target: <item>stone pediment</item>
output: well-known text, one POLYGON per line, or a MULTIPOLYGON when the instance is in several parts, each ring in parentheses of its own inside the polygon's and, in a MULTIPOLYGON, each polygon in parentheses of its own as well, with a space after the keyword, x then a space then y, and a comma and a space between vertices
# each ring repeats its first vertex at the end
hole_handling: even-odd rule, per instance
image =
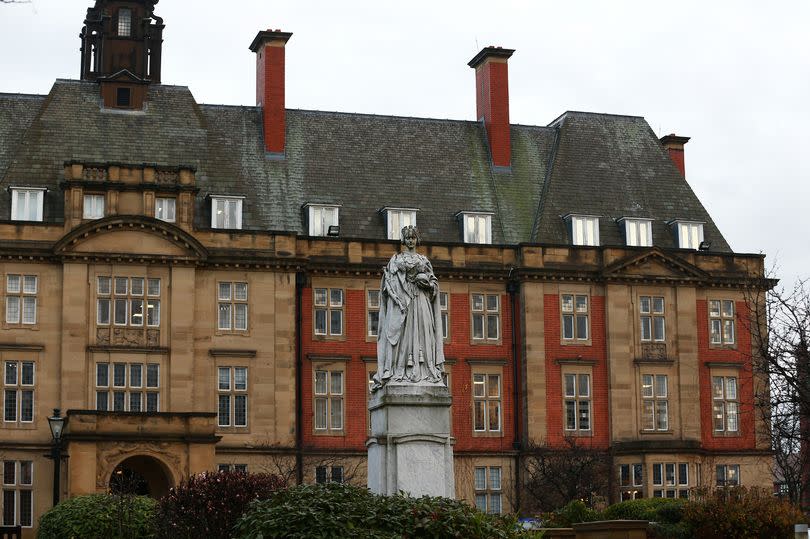
POLYGON ((54 245, 54 253, 58 255, 75 255, 135 258, 148 258, 195 261, 201 261, 207 259, 207 250, 191 235, 170 223, 143 216, 113 216, 82 224, 68 233, 54 245))
POLYGON ((705 271, 682 259, 665 252, 656 246, 648 250, 617 261, 604 268, 602 275, 605 279, 640 279, 702 281, 710 277, 705 271))

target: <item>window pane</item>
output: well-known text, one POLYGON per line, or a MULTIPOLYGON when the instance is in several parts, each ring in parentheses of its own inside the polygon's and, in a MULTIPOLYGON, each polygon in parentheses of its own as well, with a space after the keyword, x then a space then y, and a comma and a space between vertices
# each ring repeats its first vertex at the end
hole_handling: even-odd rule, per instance
POLYGON ((315 400, 315 429, 327 429, 327 399, 323 398, 319 398, 315 400))
POLYGON ((18 375, 18 369, 17 362, 6 362, 5 369, 5 385, 17 385, 18 375))
POLYGON ((113 365, 113 383, 115 387, 124 387, 126 382, 126 364, 121 363, 117 363, 113 365))
POLYGON ((220 282, 218 286, 218 300, 231 300, 231 283, 227 282, 220 282))
POLYGON ((472 294, 472 311, 484 311, 484 296, 481 294, 472 294))
POLYGON ((474 430, 481 431, 485 430, 486 405, 486 401, 474 401, 474 430))
POLYGON ((131 299, 130 311, 131 315, 130 320, 131 325, 136 326, 143 326, 143 300, 139 299, 131 299))
POLYGON ((332 398, 331 401, 330 428, 335 429, 342 429, 343 421, 343 403, 342 399, 338 398, 332 398))
POLYGON ((125 392, 113 392, 113 411, 125 411, 125 392))
POLYGON ((738 432, 738 405, 735 401, 726 403, 727 421, 727 430, 730 432, 738 432))
POLYGON ((129 411, 134 412, 141 412, 141 400, 142 394, 139 392, 131 392, 129 395, 129 411))
POLYGON ((572 400, 566 400, 565 403, 566 425, 566 430, 576 430, 576 401, 572 400))
POLYGON ((343 379, 342 372, 331 372, 330 381, 330 393, 333 395, 341 395, 343 392, 343 379))
POLYGON ((33 467, 33 461, 20 461, 19 464, 20 474, 19 485, 32 485, 33 467))
POLYGON ((111 290, 111 281, 110 277, 102 276, 97 277, 97 293, 100 295, 106 295, 110 294, 111 290))
POLYGON ((652 300, 653 313, 658 314, 663 314, 664 310, 664 297, 653 297, 652 300))
POLYGON ((709 306, 709 316, 714 317, 720 317, 720 300, 711 300, 708 302, 709 306))
POLYGON ((477 509, 482 512, 487 512, 487 494, 475 494, 475 504, 477 509))
POLYGON ((116 299, 114 303, 115 312, 114 315, 114 323, 118 325, 126 325, 127 321, 127 300, 123 299, 116 299))
POLYGON ((19 293, 21 290, 21 275, 7 275, 7 293, 19 293))
POLYGON ((234 367, 234 389, 241 391, 247 390, 247 367, 234 367))
POLYGON ((645 400, 642 404, 642 428, 645 430, 655 430, 654 403, 654 401, 650 400, 645 400))
POLYGON ((590 396, 590 376, 586 374, 579 374, 578 377, 578 395, 581 397, 586 397, 590 396))
POLYGON ((328 375, 327 371, 315 371, 315 394, 327 394, 327 379, 328 375))
POLYGON ((490 490, 501 490, 501 467, 489 467, 489 479, 490 483, 489 486, 490 490))
POLYGON ((498 311, 498 303, 499 297, 496 295, 486 295, 487 305, 487 311, 498 311))
POLYGON ((656 426, 657 430, 668 430, 668 402, 659 400, 660 401, 656 401, 656 417, 657 415, 656 426))
POLYGON ((710 339, 712 344, 719 344, 722 342, 721 337, 721 320, 717 319, 712 319, 710 325, 710 339))
POLYGON ((238 283, 234 283, 234 300, 245 301, 249 298, 248 297, 247 283, 236 282, 238 283))
POLYGON ((23 422, 29 422, 33 421, 33 391, 27 390, 29 391, 21 391, 20 400, 20 420, 23 422))
POLYGON ((659 341, 663 341, 665 338, 665 319, 662 317, 654 317, 654 340, 659 341))
POLYGON ((718 399, 722 399, 724 395, 723 387, 724 385, 724 377, 712 377, 712 390, 713 398, 718 399))
POLYGON ((131 294, 136 296, 140 296, 144 294, 144 279, 139 277, 131 279, 131 294))
POLYGON ((218 426, 230 426, 230 395, 218 395, 218 426))
POLYGON ((36 321, 36 297, 23 297, 23 309, 22 324, 34 324, 36 321))
POLYGON ((102 387, 108 386, 109 382, 109 364, 103 363, 98 363, 96 366, 96 385, 102 387))
POLYGON ((651 301, 649 296, 640 296, 639 301, 639 309, 641 313, 647 314, 651 312, 651 301))
POLYGON ((665 466, 666 475, 665 480, 666 478, 666 486, 675 486, 675 463, 667 463, 665 466))
POLYGON ((573 312, 573 295, 565 294, 561 296, 561 308, 563 312, 573 312))
POLYGON ((564 389, 566 397, 572 397, 576 396, 575 383, 576 385, 576 375, 572 374, 566 374, 564 377, 564 389))
POLYGON ((160 296, 161 280, 158 278, 149 278, 148 281, 147 291, 149 296, 160 296))
POLYGON ((370 311, 368 314, 368 330, 369 336, 377 336, 378 332, 379 318, 379 311, 370 311))
POLYGON ((330 310, 330 335, 342 335, 343 331, 342 330, 342 310, 330 310))
POLYGON ((575 300, 576 298, 576 311, 580 313, 584 313, 588 311, 587 296, 583 295, 576 295, 575 300))
POLYGON ((159 364, 151 363, 147 365, 147 373, 146 386, 150 388, 155 388, 159 386, 159 364))
POLYGON ((244 303, 234 304, 234 329, 239 330, 247 330, 248 326, 248 305, 244 303))
POLYGON ((499 315, 487 315, 487 339, 499 339, 499 315))
POLYGON ((20 298, 12 296, 7 296, 6 301, 6 322, 12 324, 16 324, 20 322, 20 298))
POLYGON ((496 398, 500 396, 500 375, 488 375, 488 396, 496 398))
POLYGON ((688 476, 688 463, 678 463, 678 485, 689 485, 688 476))
POLYGON ((97 299, 97 324, 102 325, 108 325, 110 322, 110 299, 97 299))
POLYGON ((335 483, 342 483, 343 481, 344 473, 343 475, 344 470, 342 466, 333 466, 331 470, 331 481, 335 483))
POLYGON ((655 395, 657 397, 667 397, 667 375, 655 375, 655 380, 656 384, 655 395))
POLYGON ((231 310, 232 304, 228 303, 219 303, 218 322, 218 329, 227 330, 231 329, 231 310))
POLYGON ((96 410, 103 411, 108 411, 108 392, 104 391, 96 392, 96 410))
POLYGON ((130 364, 130 386, 136 388, 141 387, 142 383, 142 364, 130 364))
POLYGON ((739 465, 728 465, 726 472, 726 480, 728 485, 735 485, 733 486, 739 485, 739 465))
POLYGON ((488 403, 489 419, 489 423, 488 423, 490 431, 500 431, 500 401, 489 401, 488 403))
POLYGON ((153 299, 149 299, 147 302, 147 324, 150 326, 160 326, 160 300, 153 299))
POLYGON ((234 395, 234 422, 235 426, 247 426, 247 395, 234 395))
POLYGON ((481 374, 473 374, 473 393, 475 397, 486 397, 485 384, 485 375, 481 374))
POLYGON ((3 490, 3 526, 13 526, 16 524, 15 520, 16 498, 16 490, 3 490))
POLYGON ((115 295, 126 295, 128 288, 128 279, 124 277, 116 277, 114 281, 115 285, 115 295))
POLYGON ((734 335, 734 320, 723 320, 723 341, 727 343, 733 343, 735 338, 734 335))
POLYGON ((654 397, 653 390, 653 375, 644 374, 642 377, 642 397, 654 397))
POLYGON ((315 326, 314 330, 316 335, 326 335, 327 331, 327 311, 324 309, 315 309, 315 326))
POLYGON ((314 304, 317 306, 327 306, 327 289, 323 288, 316 288, 314 291, 314 304))
POLYGON ((574 315, 563 315, 562 319, 563 321, 563 339, 574 339, 574 315))
POLYGON ((652 465, 653 477, 653 485, 658 486, 663 486, 663 465, 660 463, 656 463, 652 465))
POLYGON ((730 300, 724 300, 722 303, 723 309, 722 313, 723 317, 734 317, 734 302, 730 300))
POLYGON ((715 431, 723 431, 725 423, 724 420, 724 404, 721 402, 716 402, 713 405, 713 427, 715 431))
POLYGON ((725 379, 726 383, 726 398, 732 400, 737 400, 737 379, 734 377, 730 377, 725 379))
POLYGON ((642 316, 640 320, 641 340, 644 341, 650 341, 652 338, 652 322, 651 317, 647 316, 642 316))
POLYGON ((159 411, 159 393, 155 392, 148 392, 146 395, 146 412, 155 412, 159 411))
POLYGON ((630 465, 624 464, 620 466, 620 486, 630 486, 630 465))
POLYGON ((218 390, 230 390, 230 367, 220 367, 218 370, 218 390))
POLYGON ((484 322, 484 315, 473 315, 473 339, 484 339, 484 328, 483 330, 484 322))
POLYGON ((327 481, 327 466, 316 466, 316 484, 325 484, 327 481))
POLYGON ((633 464, 633 482, 634 486, 641 486, 643 483, 643 468, 641 464, 633 464))
POLYGON ((330 289, 330 307, 341 307, 343 304, 343 289, 330 289))
POLYGON ((581 340, 586 340, 588 337, 588 319, 587 315, 576 315, 577 331, 577 338, 581 340))
POLYGON ((579 411, 578 409, 579 427, 580 430, 590 430, 590 400, 580 400, 578 403, 579 411))
POLYGON ((11 460, 3 461, 3 485, 16 485, 16 461, 11 460))
POLYGON ((28 294, 36 294, 37 290, 37 276, 26 275, 23 279, 23 293, 28 294))

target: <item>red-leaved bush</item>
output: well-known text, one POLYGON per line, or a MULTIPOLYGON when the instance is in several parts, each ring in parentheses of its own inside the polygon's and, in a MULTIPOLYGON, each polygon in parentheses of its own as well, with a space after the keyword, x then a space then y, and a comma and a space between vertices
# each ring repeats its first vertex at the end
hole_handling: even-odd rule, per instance
POLYGON ((245 512, 252 500, 267 499, 277 490, 283 488, 282 481, 276 476, 268 474, 254 474, 238 471, 222 471, 205 473, 193 476, 173 489, 159 501, 156 513, 156 530, 158 538, 167 539, 228 539, 232 537, 234 525, 245 512))

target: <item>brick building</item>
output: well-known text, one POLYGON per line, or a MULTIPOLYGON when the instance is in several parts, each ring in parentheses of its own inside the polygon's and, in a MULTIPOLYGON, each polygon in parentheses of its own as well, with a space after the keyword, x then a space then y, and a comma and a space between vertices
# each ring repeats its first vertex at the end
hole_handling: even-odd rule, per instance
POLYGON ((457 495, 493 512, 516 507, 521 458, 530 443, 562 448, 570 438, 611 456, 611 497, 680 496, 699 484, 770 485, 768 444, 757 436, 750 340, 745 331, 743 284, 763 274, 763 256, 733 252, 684 178, 684 137, 657 138, 643 118, 568 111, 546 126, 512 125, 509 120, 508 49, 485 47, 468 64, 475 70, 476 120, 458 121, 285 109, 284 52, 291 33, 260 31, 249 46, 257 61, 257 107, 198 104, 187 87, 160 84, 163 20, 154 14, 154 0, 97 0, 83 24, 80 80, 57 80, 47 95, 0 94, 0 267, 4 313, 0 346, 4 403, 0 455, 3 464, 2 523, 31 526, 51 505, 53 463, 42 457, 51 439, 46 419, 55 407, 67 412, 62 497, 106 490, 118 471, 141 479, 143 491, 158 495, 190 474, 225 466, 286 473, 298 481, 365 480, 368 381, 375 368, 376 315, 381 267, 399 247, 398 229, 415 222, 441 283, 448 383, 451 390, 457 495))

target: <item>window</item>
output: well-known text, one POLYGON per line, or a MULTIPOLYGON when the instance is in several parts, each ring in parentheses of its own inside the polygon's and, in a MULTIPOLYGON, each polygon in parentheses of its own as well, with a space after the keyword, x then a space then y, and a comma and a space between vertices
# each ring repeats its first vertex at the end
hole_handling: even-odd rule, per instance
POLYGON ((719 487, 740 486, 740 468, 738 464, 731 465, 716 465, 716 486, 719 487))
POLYGON ((10 526, 33 527, 33 461, 22 461, 4 460, 3 465, 3 489, 2 526, 10 526))
POLYGON ((440 298, 439 296, 440 303, 441 319, 442 325, 443 339, 448 339, 449 335, 449 296, 447 292, 440 292, 440 298))
POLYGON ((11 190, 12 199, 11 204, 11 219, 22 221, 43 221, 43 203, 45 188, 18 188, 12 187, 11 190))
POLYGON ((108 325, 112 322, 115 326, 143 327, 145 322, 147 327, 160 327, 160 309, 161 279, 157 278, 110 276, 97 276, 97 325, 108 325))
POLYGON ((248 418, 247 409, 248 373, 247 367, 218 367, 218 426, 223 427, 233 426, 238 427, 246 427, 248 418))
POLYGON ((104 217, 105 209, 105 196, 100 194, 85 194, 83 200, 83 219, 99 219, 104 217))
POLYGON ((248 285, 244 282, 219 282, 217 295, 218 303, 218 329, 226 331, 246 331, 248 328, 248 285))
POLYGON ((212 208, 211 227, 217 229, 242 229, 242 197, 230 197, 212 196, 211 199, 212 208))
POLYGON ((600 244, 599 237, 599 218, 591 216, 582 216, 570 215, 568 218, 570 222, 570 231, 573 245, 590 246, 597 246, 600 244))
POLYGON ((35 325, 37 318, 37 303, 38 277, 34 275, 7 274, 6 301, 6 324, 12 324, 35 325))
POLYGON ((501 467, 489 466, 491 467, 476 467, 474 481, 475 485, 475 502, 477 509, 483 512, 495 514, 500 514, 502 511, 501 494, 502 486, 502 478, 501 467))
POLYGON ((4 392, 4 422, 13 423, 33 423, 34 406, 35 364, 30 361, 5 361, 3 378, 4 392))
POLYGON ((492 374, 474 373, 473 379, 474 432, 499 432, 501 429, 501 376, 497 374, 492 374))
POLYGON ((689 492, 689 468, 688 463, 654 463, 652 466, 653 497, 664 498, 688 498, 689 492))
POLYGON ((314 331, 315 335, 324 335, 339 336, 343 334, 343 319, 344 293, 343 289, 335 288, 314 288, 314 331))
POLYGON ((497 294, 483 294, 475 293, 471 295, 472 317, 472 325, 473 327, 472 336, 474 340, 499 340, 500 310, 500 296, 497 294))
POLYGON ((693 249, 697 250, 704 239, 703 230, 703 223, 695 222, 675 221, 679 247, 683 249, 693 249))
POLYGON ((666 431, 669 429, 668 420, 668 379, 667 375, 654 374, 641 374, 642 386, 641 390, 642 396, 642 429, 648 431, 666 431))
POLYGON ((639 463, 621 464, 619 467, 619 480, 621 501, 643 498, 643 465, 639 463))
POLYGON ((375 338, 378 334, 379 318, 380 296, 380 290, 376 289, 371 290, 367 290, 367 321, 368 335, 375 338))
POLYGON ((329 226, 339 226, 339 208, 336 206, 314 205, 308 205, 309 236, 329 236, 329 226))
POLYGON ((238 472, 247 473, 248 467, 247 469, 247 464, 236 464, 225 463, 216 465, 219 472, 226 472, 233 471, 238 472))
POLYGON ((715 432, 722 432, 737 433, 739 429, 739 413, 737 391, 737 377, 712 376, 712 383, 713 407, 713 427, 715 432))
POLYGON ((155 199, 155 218, 164 221, 172 223, 176 221, 176 198, 159 198, 161 197, 155 199))
POLYGON ((117 87, 116 90, 116 107, 128 108, 131 104, 131 89, 127 87, 117 87))
POLYGON ((406 226, 416 226, 416 209, 389 208, 385 208, 386 213, 387 231, 387 238, 390 240, 401 240, 401 230, 406 226))
POLYGON ((631 246, 636 246, 647 247, 652 246, 652 221, 648 219, 622 219, 625 226, 625 231, 626 245, 631 246))
POLYGON ((126 8, 121 8, 118 12, 118 27, 117 32, 118 36, 124 37, 128 37, 131 35, 132 23, 132 13, 130 9, 126 8))
POLYGON ((588 340, 588 323, 589 303, 587 295, 573 294, 561 294, 561 300, 562 322, 562 336, 563 340, 588 340))
POLYGON ((160 411, 159 403, 160 371, 160 365, 156 363, 119 363, 96 363, 96 410, 105 411, 154 412, 160 411))
POLYGON ((465 243, 478 244, 492 244, 491 225, 491 220, 492 214, 484 213, 474 213, 462 212, 460 214, 463 224, 463 237, 465 243))
POLYGON ((731 300, 709 300, 710 342, 714 345, 732 345, 735 341, 735 327, 734 302, 731 300))
POLYGON ((565 431, 591 431, 591 387, 589 374, 578 374, 568 373, 563 376, 564 386, 565 431))
POLYGON ((639 302, 641 341, 655 341, 659 342, 665 340, 664 298, 659 296, 639 296, 639 302))
POLYGON ((344 483, 344 466, 326 466, 322 465, 316 467, 316 484, 324 484, 329 482, 336 483, 344 483))
POLYGON ((318 369, 314 373, 314 396, 315 414, 314 427, 317 432, 343 431, 343 397, 344 393, 343 382, 343 371, 318 369))

